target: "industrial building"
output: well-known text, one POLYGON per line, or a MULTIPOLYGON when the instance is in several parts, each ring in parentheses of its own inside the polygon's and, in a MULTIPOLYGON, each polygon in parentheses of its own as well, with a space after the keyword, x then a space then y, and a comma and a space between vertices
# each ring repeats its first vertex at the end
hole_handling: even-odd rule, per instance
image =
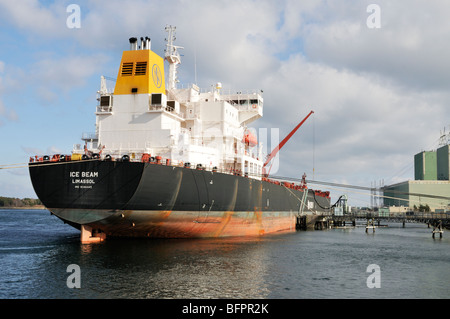
POLYGON ((419 153, 414 156, 414 176, 415 180, 403 182, 383 187, 384 201, 384 206, 405 206, 411 208, 423 206, 428 206, 432 212, 437 211, 450 211, 450 151, 449 144, 440 147, 435 151, 424 151, 419 153))
POLYGON ((448 144, 444 146, 439 148, 436 153, 437 155, 437 179, 440 180, 445 180, 449 181, 450 179, 450 149, 448 144))
POLYGON ((424 151, 419 153, 414 156, 414 172, 415 180, 437 180, 437 156, 436 151, 424 151))

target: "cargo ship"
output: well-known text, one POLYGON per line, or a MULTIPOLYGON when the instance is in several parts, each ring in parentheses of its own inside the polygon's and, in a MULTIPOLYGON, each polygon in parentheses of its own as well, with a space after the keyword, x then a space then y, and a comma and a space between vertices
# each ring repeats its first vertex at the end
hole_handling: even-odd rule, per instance
POLYGON ((165 29, 168 33, 164 58, 151 50, 150 37, 129 38, 129 50, 124 50, 113 92, 107 89, 105 76, 101 77, 96 108, 96 132, 82 134, 83 143, 75 144, 70 154, 38 155, 29 159, 29 173, 36 194, 48 210, 66 223, 81 230, 81 242, 101 241, 109 237, 190 238, 237 236, 259 236, 272 233, 295 230, 298 219, 302 217, 310 224, 314 222, 314 218, 331 207, 329 192, 308 189, 304 175, 301 183, 278 180, 269 175, 269 164, 284 144, 313 112, 308 115, 267 157, 263 153, 263 146, 247 125, 263 116, 263 99, 261 90, 233 92, 224 92, 220 82, 204 91, 195 84, 178 88, 177 69, 181 63, 180 46, 174 45, 176 28, 167 25, 165 29), (163 69, 167 60, 167 72, 163 69))

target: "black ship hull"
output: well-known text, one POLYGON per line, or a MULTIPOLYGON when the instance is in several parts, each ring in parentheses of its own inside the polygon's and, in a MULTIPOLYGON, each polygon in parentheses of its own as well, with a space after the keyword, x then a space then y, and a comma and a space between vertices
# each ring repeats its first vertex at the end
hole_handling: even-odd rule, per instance
POLYGON ((76 228, 92 230, 96 233, 108 236, 171 238, 241 236, 261 235, 274 232, 295 230, 296 217, 302 212, 310 216, 309 221, 313 223, 313 212, 321 212, 330 206, 330 198, 325 196, 315 196, 313 190, 302 189, 268 181, 210 171, 140 162, 90 160, 82 161, 52 162, 30 162, 29 169, 32 183, 37 195, 44 205, 55 215, 76 228))

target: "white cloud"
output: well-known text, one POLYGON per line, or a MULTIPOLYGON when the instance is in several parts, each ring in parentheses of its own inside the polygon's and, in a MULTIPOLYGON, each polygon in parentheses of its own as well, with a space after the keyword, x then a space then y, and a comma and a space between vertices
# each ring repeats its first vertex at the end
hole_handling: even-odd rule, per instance
POLYGON ((62 150, 55 146, 51 146, 47 148, 47 150, 46 154, 60 154, 65 153, 62 150))
POLYGON ((369 29, 366 25, 366 19, 369 14, 365 12, 368 2, 358 2, 357 5, 339 2, 339 6, 343 8, 352 8, 348 11, 340 10, 333 11, 333 7, 321 6, 320 10, 327 12, 329 19, 322 20, 318 23, 311 23, 305 29, 303 35, 305 39, 305 51, 309 59, 328 64, 335 67, 352 69, 356 72, 371 72, 395 80, 400 84, 421 89, 447 88, 450 83, 450 61, 445 57, 450 48, 450 43, 446 40, 450 33, 450 27, 447 22, 448 3, 443 2, 415 1, 414 3, 403 1, 382 1, 377 2, 381 9, 381 29, 369 29))
POLYGON ((2 101, 0 99, 0 126, 3 125, 5 120, 8 122, 17 122, 19 118, 15 110, 5 107, 2 101))
POLYGON ((48 86, 53 86, 62 90, 67 90, 84 84, 89 77, 97 72, 100 72, 102 64, 107 60, 106 56, 99 54, 92 55, 84 55, 60 57, 50 57, 40 60, 34 64, 31 68, 30 76, 32 76, 43 85, 48 86))
MULTIPOLYGON (((31 106, 26 99, 27 96, 32 96, 32 103, 45 105, 57 103, 62 98, 67 98, 67 94, 75 89, 85 86, 91 76, 97 75, 99 81, 102 71, 108 71, 103 67, 109 62, 109 58, 106 54, 97 53, 89 55, 81 52, 78 54, 72 54, 64 56, 63 54, 43 54, 38 60, 29 60, 27 64, 15 65, 8 65, 8 70, 2 78, 0 73, 0 91, 4 96, 17 101, 14 105, 13 109, 8 109, 0 105, 0 116, 7 116, 9 120, 17 120, 17 115, 14 109, 18 110, 27 108, 31 106)), ((94 94, 97 88, 93 87, 92 92, 94 94)))
POLYGON ((61 36, 66 31, 65 24, 67 17, 66 8, 63 3, 58 3, 58 2, 51 4, 47 7, 43 6, 38 0, 23 0, 19 2, 0 0, 0 16, 3 20, 8 21, 17 27, 30 35, 49 36, 61 36))
POLYGON ((26 154, 30 156, 39 155, 43 155, 44 153, 44 151, 40 149, 35 147, 31 147, 21 146, 21 148, 26 154))
MULTIPOLYGON (((299 54, 283 62, 277 72, 265 79, 265 117, 260 121, 262 126, 273 127, 281 127, 280 140, 312 109, 315 111, 314 119, 310 118, 285 147, 282 151, 279 175, 286 176, 292 174, 299 178, 304 170, 312 179, 313 162, 313 146, 315 150, 315 176, 319 181, 332 179, 341 182, 346 178, 354 184, 367 185, 370 181, 389 177, 406 164, 412 162, 414 154, 432 145, 439 132, 437 128, 448 121, 449 111, 446 105, 450 98, 446 92, 418 92, 384 81, 380 77, 353 72, 347 69, 339 70, 333 67, 310 62, 299 54), (314 123, 315 129, 315 145, 312 145, 312 127, 314 123)), ((403 179, 414 177, 410 175, 403 179)))

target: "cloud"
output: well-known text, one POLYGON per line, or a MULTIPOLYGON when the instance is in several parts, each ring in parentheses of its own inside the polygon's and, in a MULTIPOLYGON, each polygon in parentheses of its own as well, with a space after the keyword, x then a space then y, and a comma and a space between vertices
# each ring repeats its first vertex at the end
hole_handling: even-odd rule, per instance
POLYGON ((21 146, 21 148, 28 156, 32 156, 39 155, 37 156, 56 154, 60 154, 64 153, 61 149, 55 146, 49 146, 45 151, 42 149, 34 147, 21 146))
POLYGON ((60 57, 50 57, 41 59, 35 63, 31 68, 30 75, 41 82, 46 86, 52 86, 58 89, 65 90, 69 90, 74 87, 80 86, 86 84, 86 79, 97 72, 100 72, 102 64, 108 59, 104 54, 95 54, 93 55, 75 55, 60 57))
MULTIPOLYGON (((10 97, 18 92, 23 91, 23 88, 27 88, 26 96, 33 96, 33 105, 37 102, 42 105, 54 104, 58 102, 61 97, 77 89, 85 86, 93 75, 100 77, 102 71, 106 71, 105 66, 109 60, 108 56, 102 53, 88 54, 81 52, 76 55, 72 54, 68 55, 60 54, 45 54, 40 58, 34 61, 29 61, 29 65, 17 66, 8 74, 8 83, 4 83, 8 89, 7 93, 10 97)), ((30 103, 23 102, 17 105, 24 104, 20 107, 26 107, 30 103)), ((97 88, 92 88, 93 93, 97 88)), ((25 97, 21 94, 21 98, 25 97)))
POLYGON ((413 86, 420 89, 442 89, 450 85, 450 61, 445 57, 450 48, 450 43, 446 40, 450 33, 450 27, 447 22, 448 5, 444 2, 415 1, 414 4, 403 1, 383 1, 377 2, 381 9, 381 29, 369 29, 366 25, 366 19, 369 14, 365 10, 369 2, 362 1, 355 5, 343 5, 339 1, 339 6, 350 10, 335 10, 336 6, 320 6, 320 10, 327 12, 328 19, 320 20, 320 23, 312 23, 305 27, 303 32, 306 55, 313 61, 324 63, 335 67, 352 69, 356 72, 370 72, 394 80, 399 84, 407 86, 413 86))
MULTIPOLYGON (((0 119, 4 118, 10 121, 18 121, 18 115, 15 110, 26 109, 32 106, 57 104, 61 99, 66 99, 69 95, 69 93, 86 85, 92 76, 97 76, 99 80, 102 71, 108 72, 105 66, 111 59, 106 55, 102 53, 88 54, 81 52, 78 54, 48 53, 42 54, 38 60, 28 60, 28 62, 20 65, 8 65, 8 70, 3 77, 0 71, 0 92, 3 96, 3 101, 15 101, 15 108, 6 108, 0 100, 0 119)), ((90 89, 95 94, 96 87, 90 89)))
POLYGON ((28 155, 32 156, 36 155, 40 155, 44 154, 44 151, 40 149, 35 147, 31 147, 21 146, 21 149, 28 155))
POLYGON ((282 63, 278 71, 265 78, 265 116, 258 125, 269 127, 280 127, 280 139, 284 138, 296 124, 308 114, 311 109, 315 111, 314 118, 310 118, 282 150, 279 175, 288 176, 293 173, 298 177, 304 170, 312 177, 314 149, 316 178, 326 178, 340 179, 352 177, 353 183, 367 183, 377 176, 389 176, 407 163, 413 161, 413 155, 423 148, 427 148, 439 132, 432 129, 444 124, 449 117, 449 111, 446 105, 450 98, 446 92, 417 92, 382 80, 378 77, 311 62, 298 53, 282 63))
MULTIPOLYGON (((19 119, 17 114, 14 109, 6 108, 2 100, 0 98, 0 126, 4 125, 4 121, 11 122, 15 122, 19 119)), ((4 79, 3 74, 5 70, 5 63, 2 61, 0 61, 0 93, 4 92, 5 88, 4 79)))
POLYGON ((66 8, 62 3, 52 3, 47 7, 43 5, 37 0, 24 0, 20 2, 20 4, 5 0, 0 0, 0 16, 4 21, 8 21, 21 30, 31 35, 48 36, 46 37, 60 36, 64 34, 67 28, 64 28, 67 17, 66 8))
POLYGON ((59 148, 55 146, 51 146, 47 148, 47 150, 46 154, 60 154, 64 152, 59 148))
POLYGON ((2 126, 3 125, 5 120, 8 122, 16 122, 20 119, 19 118, 17 114, 14 109, 12 109, 5 107, 2 101, 0 99, 0 126, 2 126))

